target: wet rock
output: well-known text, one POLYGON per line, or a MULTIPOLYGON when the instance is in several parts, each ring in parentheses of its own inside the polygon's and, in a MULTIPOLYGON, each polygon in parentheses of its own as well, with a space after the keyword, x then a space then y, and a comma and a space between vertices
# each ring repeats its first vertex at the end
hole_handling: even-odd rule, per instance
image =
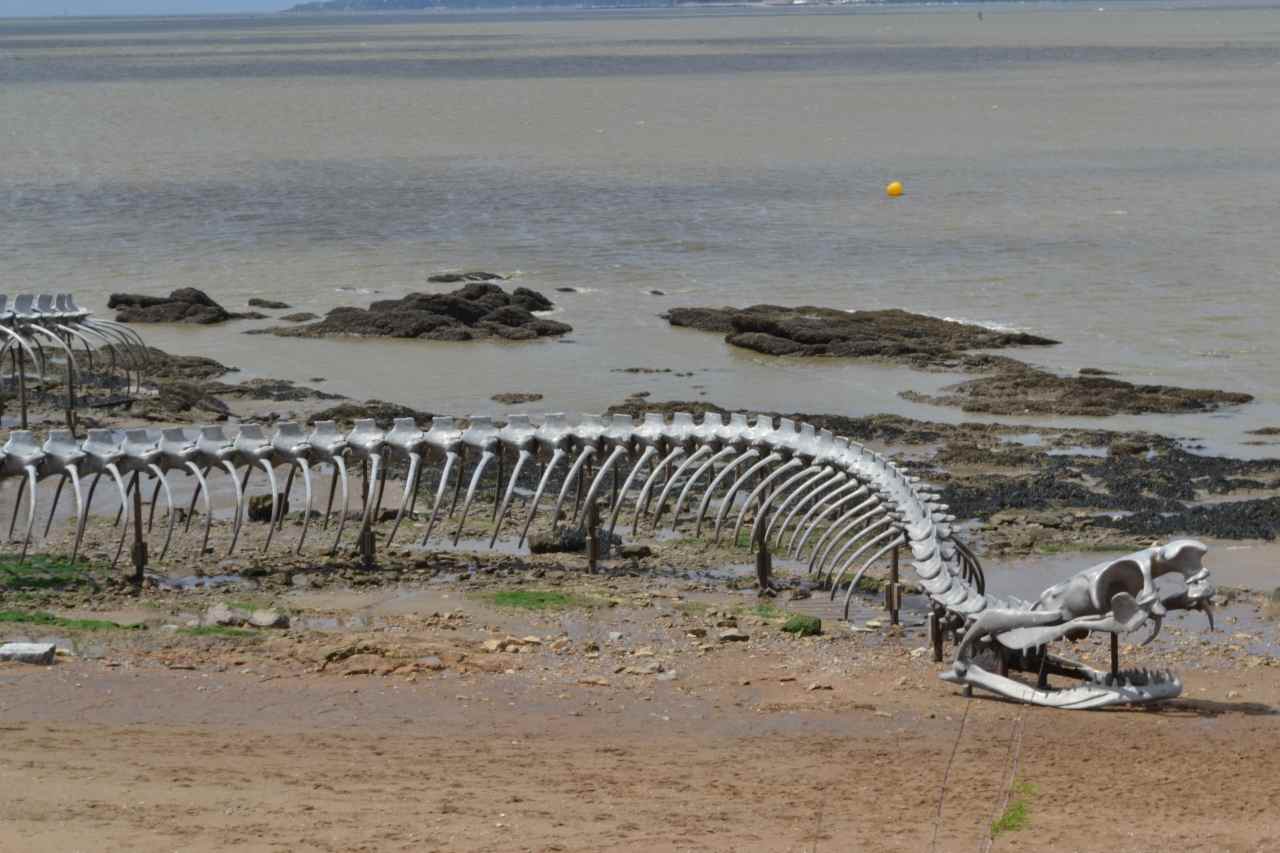
POLYGON ((433 283, 452 283, 485 282, 506 279, 504 275, 481 271, 470 271, 468 272, 453 272, 439 273, 428 276, 427 281, 433 283))
POLYGON ((493 395, 490 399, 495 402, 507 405, 514 405, 535 402, 543 399, 543 395, 538 393, 528 392, 505 392, 493 395))
POLYGON ((851 312, 830 308, 757 305, 743 309, 725 308, 674 308, 662 316, 673 325, 726 334, 727 343, 771 355, 784 356, 792 355, 887 359, 916 366, 952 369, 990 363, 990 357, 964 355, 965 351, 1056 344, 1053 340, 1024 333, 996 331, 981 326, 959 323, 896 309, 851 312))
POLYGON ((581 291, 578 288, 566 286, 564 287, 559 287, 555 288, 556 292, 571 293, 577 293, 581 291))
POLYGON ((780 630, 800 637, 815 636, 822 634, 822 624, 820 618, 802 614, 796 614, 789 617, 780 630))
POLYGON ((958 407, 967 412, 1004 415, 1105 416, 1117 414, 1212 412, 1226 406, 1240 405, 1254 400, 1249 394, 1212 389, 1195 389, 1158 385, 1140 385, 1096 375, 1060 376, 1023 364, 1013 362, 1002 364, 1000 372, 946 387, 936 396, 907 391, 899 395, 911 401, 958 407))
POLYGON ((168 422, 198 420, 224 420, 230 415, 230 407, 222 400, 214 396, 207 383, 175 381, 160 383, 154 396, 142 399, 133 406, 131 412, 134 416, 146 420, 168 422))
POLYGON ((749 640, 749 635, 737 628, 728 628, 719 632, 717 636, 720 643, 735 642, 744 642, 749 640))
POLYGON ((219 603, 208 607, 202 619, 202 624, 208 626, 234 627, 244 625, 248 620, 249 614, 236 608, 232 608, 224 603, 219 603))
POLYGON ((249 299, 247 304, 251 307, 261 308, 275 310, 288 309, 292 306, 286 303, 278 301, 254 297, 249 299))
POLYGON ((245 399, 268 400, 279 402, 309 400, 332 400, 345 399, 343 395, 335 394, 296 384, 291 380, 256 378, 237 384, 214 382, 204 384, 200 387, 206 394, 245 399))
POLYGON ((626 559, 642 559, 651 556, 652 550, 648 545, 640 543, 631 543, 623 546, 620 550, 620 555, 626 559))
POLYGON ((381 429, 390 429, 395 418, 406 417, 413 418, 423 429, 427 428, 433 418, 431 414, 412 409, 403 405, 377 400, 367 400, 362 403, 350 402, 340 404, 321 411, 313 415, 310 420, 314 421, 331 420, 337 421, 340 427, 349 428, 355 420, 373 418, 381 429))
POLYGON ((289 628, 290 620, 287 614, 274 609, 263 609, 254 611, 247 620, 250 625, 260 628, 289 628))
POLYGON ((440 657, 432 655, 420 658, 415 662, 418 669, 424 671, 442 671, 448 667, 440 657))
POLYGON ((586 531, 580 528, 558 527, 548 531, 540 531, 530 535, 528 541, 531 554, 566 553, 572 553, 583 552, 586 548, 587 540, 586 531))
POLYGON ((211 358, 197 356, 175 355, 150 346, 147 350, 147 361, 143 371, 148 379, 194 381, 211 379, 231 372, 237 372, 238 368, 227 366, 211 358))
POLYGON ((214 324, 245 316, 229 312, 205 293, 195 288, 181 288, 171 292, 167 298, 136 294, 116 293, 109 297, 108 308, 117 310, 116 321, 127 323, 179 323, 214 324))
POLYGON ((0 661, 8 661, 39 665, 53 665, 56 653, 56 644, 50 643, 23 643, 7 643, 0 646, 0 661))
POLYGON ((663 296, 667 294, 663 291, 658 289, 651 289, 647 291, 649 295, 658 296, 663 296))
POLYGON ((298 312, 287 315, 280 316, 280 320, 296 323, 307 322, 319 319, 319 316, 310 312, 298 312))
POLYGON ((446 341, 461 341, 491 337, 519 340, 561 335, 573 330, 566 324, 536 316, 532 312, 550 309, 553 303, 541 294, 526 288, 516 288, 510 295, 495 284, 473 283, 447 294, 411 294, 401 299, 375 301, 366 309, 351 307, 334 308, 318 322, 299 326, 273 328, 272 334, 289 337, 314 337, 347 336, 413 338, 446 341))
POLYGON ((622 670, 623 673, 637 675, 655 675, 663 671, 663 666, 659 661, 653 660, 637 665, 626 666, 622 670))
POLYGON ((344 659, 337 668, 342 676, 369 675, 385 675, 391 673, 396 667, 385 660, 381 656, 370 654, 357 654, 344 659))
POLYGON ((1280 496, 1261 499, 1234 501, 1203 506, 1169 508, 1141 512, 1121 518, 1099 517, 1094 522, 1097 526, 1130 532, 1164 537, 1178 535, 1205 536, 1228 539, 1253 539, 1274 540, 1280 530, 1280 496))
MULTIPOLYGON (((268 495, 257 495, 248 497, 247 506, 247 517, 250 522, 268 523, 272 517, 272 497, 268 495)), ((287 514, 289 510, 289 503, 282 493, 278 499, 279 509, 283 514, 287 514)))

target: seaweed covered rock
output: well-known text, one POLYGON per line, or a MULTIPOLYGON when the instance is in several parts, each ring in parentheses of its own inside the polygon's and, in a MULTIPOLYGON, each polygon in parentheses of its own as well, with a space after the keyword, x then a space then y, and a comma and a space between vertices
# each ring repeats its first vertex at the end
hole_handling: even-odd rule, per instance
POLYGON ((116 293, 109 297, 108 308, 117 310, 116 321, 127 323, 178 323, 211 324, 253 316, 229 312, 205 293, 195 288, 181 288, 171 292, 166 298, 136 294, 116 293))
POLYGON ((317 322, 300 326, 271 329, 272 334, 289 337, 314 337, 347 336, 412 338, 446 341, 460 341, 496 337, 511 340, 522 340, 561 335, 573 330, 569 325, 537 316, 532 312, 550 309, 553 305, 544 295, 525 288, 516 288, 511 294, 494 284, 476 282, 449 293, 439 294, 414 293, 399 299, 374 301, 367 309, 352 307, 335 308, 317 322))
POLYGON ((330 420, 338 422, 339 427, 347 429, 358 419, 374 419, 382 429, 390 429, 395 419, 404 417, 413 418, 421 428, 427 429, 434 416, 402 405, 379 400, 368 400, 362 403, 354 402, 345 402, 316 413, 308 418, 311 422, 330 420))
POLYGON ((968 350, 1054 345, 1057 341, 1021 332, 1002 331, 895 309, 868 311, 849 311, 811 306, 793 307, 757 305, 746 308, 673 308, 662 316, 673 325, 726 334, 727 343, 769 355, 887 359, 927 368, 952 368, 992 361, 989 357, 964 355, 968 350))
POLYGON ((1140 385, 1092 373, 1073 376, 1061 376, 1015 362, 994 375, 981 377, 944 388, 940 394, 928 395, 907 391, 899 395, 911 401, 956 406, 967 412, 1001 415, 1028 415, 1105 416, 1120 414, 1213 412, 1225 406, 1240 405, 1254 400, 1250 394, 1211 389, 1198 389, 1159 385, 1140 385))

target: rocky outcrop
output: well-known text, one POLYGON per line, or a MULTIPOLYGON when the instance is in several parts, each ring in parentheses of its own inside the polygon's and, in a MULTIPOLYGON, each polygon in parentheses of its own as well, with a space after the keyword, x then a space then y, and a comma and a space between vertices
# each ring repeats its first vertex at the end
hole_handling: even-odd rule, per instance
POLYGON ((177 323, 214 324, 233 319, 262 318, 263 315, 251 313, 238 314, 227 311, 204 292, 194 288, 182 288, 173 291, 166 297, 121 293, 111 294, 108 303, 108 308, 117 310, 116 321, 127 323, 177 323))
POLYGON ((747 308, 676 308, 663 315, 672 325, 722 333, 729 344, 776 356, 840 357, 888 360, 920 369, 981 372, 990 374, 943 389, 943 393, 928 395, 906 390, 899 395, 911 401, 959 407, 968 412, 1001 415, 1043 415, 1102 416, 1122 414, 1207 412, 1252 401, 1250 394, 1208 389, 1192 389, 1155 385, 1139 385, 1112 378, 1108 371, 1087 367, 1074 376, 1059 376, 1008 357, 974 351, 1057 344, 1054 340, 1024 333, 994 330, 895 309, 848 312, 829 308, 758 305, 747 308))
POLYGON ((288 309, 292 306, 283 302, 255 297, 248 300, 248 306, 253 307, 262 308, 272 310, 288 309))
POLYGON ((916 367, 951 369, 989 365, 991 358, 965 354, 971 350, 1053 345, 1059 342, 1027 333, 998 331, 975 325, 950 321, 896 309, 852 312, 829 308, 756 305, 744 309, 724 308, 674 308, 662 316, 673 325, 725 334, 728 344, 775 356, 836 357, 891 360, 916 367))
POLYGON ((316 413, 308 418, 312 422, 330 420, 337 421, 340 427, 349 429, 355 420, 373 418, 381 428, 388 429, 392 427, 394 419, 404 417, 412 418, 425 430, 433 418, 431 414, 415 410, 406 406, 378 400, 368 400, 363 403, 349 402, 340 404, 316 413))
POLYGON ((474 283, 446 294, 411 294, 401 299, 376 301, 367 308, 341 307, 333 309, 321 321, 301 326, 271 329, 272 334, 289 337, 314 337, 347 336, 410 338, 446 341, 462 341, 495 337, 511 340, 524 340, 564 334, 573 330, 569 325, 536 316, 533 312, 549 310, 554 304, 540 293, 526 288, 517 288, 509 294, 496 284, 474 283))
POLYGON ((515 405, 539 401, 543 399, 543 395, 535 392, 505 392, 493 395, 490 399, 495 402, 506 405, 515 405))
POLYGON ((451 272, 439 273, 428 276, 427 281, 431 283, 462 283, 487 282, 505 280, 506 276, 499 274, 482 271, 470 271, 466 272, 451 272))
POLYGON ((981 377, 942 389, 941 395, 926 395, 910 391, 902 392, 900 396, 911 401, 956 406, 967 412, 1002 415, 1104 416, 1122 414, 1211 412, 1226 406, 1243 404, 1254 400, 1249 394, 1210 389, 1193 389, 1159 385, 1141 385, 1082 371, 1077 376, 1061 376, 1015 362, 994 375, 981 377))

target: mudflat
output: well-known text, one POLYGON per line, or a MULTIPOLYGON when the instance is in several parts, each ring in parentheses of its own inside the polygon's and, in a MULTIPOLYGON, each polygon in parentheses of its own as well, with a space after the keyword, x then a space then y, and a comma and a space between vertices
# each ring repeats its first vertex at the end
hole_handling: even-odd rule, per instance
MULTIPOLYGON (((1148 851, 1175 837, 1185 851, 1269 850, 1278 828, 1271 795, 1280 760, 1266 745, 1280 733, 1280 678, 1266 648, 1276 640, 1264 600, 1227 607, 1225 631, 1205 635, 1200 624, 1170 627, 1152 647, 1121 646, 1125 665, 1175 668, 1187 684, 1182 698, 1151 709, 1063 712, 971 697, 938 679, 917 614, 907 612, 902 627, 888 627, 873 598, 864 599, 851 628, 825 617, 823 635, 801 638, 780 630, 794 611, 829 616, 824 594, 795 592, 764 604, 730 583, 530 568, 433 578, 397 571, 370 574, 357 586, 312 582, 287 593, 233 587, 101 596, 92 615, 132 629, 83 630, 74 625, 10 626, 69 648, 52 668, 1 664, 0 850, 556 850, 961 850, 1148 851), (292 615, 289 629, 199 628, 214 605, 275 608, 292 615)), ((1105 646, 1085 640, 1068 653, 1103 666, 1105 646)), ((63 609, 60 619, 92 614, 63 609)))

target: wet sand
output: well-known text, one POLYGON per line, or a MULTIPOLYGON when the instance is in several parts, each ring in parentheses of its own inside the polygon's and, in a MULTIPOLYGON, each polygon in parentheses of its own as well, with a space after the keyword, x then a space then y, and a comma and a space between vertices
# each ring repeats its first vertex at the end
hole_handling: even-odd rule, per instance
MULTIPOLYGON (((0 664, 0 779, 10 793, 0 805, 0 848, 77 850, 449 850, 485 851, 706 850, 810 851, 814 849, 1145 851, 1176 835, 1183 850, 1263 851, 1279 829, 1265 781, 1280 771, 1274 751, 1257 748, 1280 734, 1280 681, 1270 660, 1221 643, 1202 649, 1193 637, 1151 652, 1124 646, 1125 664, 1176 666, 1187 682, 1184 697, 1152 709, 1064 713, 964 695, 937 678, 918 627, 853 633, 833 623, 824 637, 797 640, 778 632, 778 618, 755 617, 755 598, 713 586, 639 578, 560 579, 553 574, 332 591, 147 593, 133 605, 100 605, 98 614, 145 618, 151 629, 74 641, 80 652, 50 668, 0 664), (292 609, 294 628, 231 638, 185 637, 160 628, 212 602, 249 597, 292 609), (541 587, 615 598, 616 606, 534 614, 492 607, 487 597, 497 590, 541 587), (728 614, 751 639, 727 644, 691 635, 728 614), (1028 825, 991 838, 991 824, 1018 798, 1028 803, 1028 825), (485 638, 540 635, 543 644, 484 654, 485 638), (630 674, 621 669, 653 662, 662 673, 630 674), (334 660, 335 648, 367 652, 334 660)), ((1096 661, 1106 650, 1088 641, 1073 651, 1096 661)), ((855 619, 860 626, 877 613, 872 604, 855 619)))

